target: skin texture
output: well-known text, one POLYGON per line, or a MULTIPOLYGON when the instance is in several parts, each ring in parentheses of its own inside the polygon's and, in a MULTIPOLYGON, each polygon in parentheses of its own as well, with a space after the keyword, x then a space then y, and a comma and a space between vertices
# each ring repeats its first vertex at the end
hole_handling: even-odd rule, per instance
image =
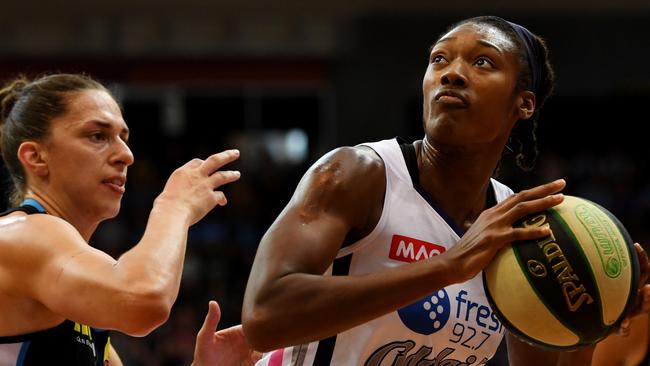
POLYGON ((112 345, 111 346, 109 352, 108 365, 105 366, 123 366, 123 364, 118 354, 112 345))
POLYGON ((649 326, 650 320, 647 314, 642 314, 631 319, 630 329, 629 334, 622 335, 618 334, 613 334, 598 344, 594 353, 593 362, 593 366, 638 366, 648 351, 648 346, 650 343, 650 333, 649 326))
POLYGON ((261 354, 252 350, 245 337, 241 325, 234 326, 220 331, 215 331, 218 325, 221 314, 218 303, 214 301, 209 301, 209 309, 204 322, 197 336, 193 366, 252 366, 261 358, 261 354))
MULTIPOLYGON (((517 58, 502 32, 488 26, 465 24, 454 29, 433 47, 423 82, 423 114, 425 138, 415 143, 421 185, 456 223, 467 231, 455 245, 441 255, 407 265, 361 276, 322 276, 343 244, 356 241, 371 232, 381 216, 386 185, 384 163, 371 149, 363 147, 343 147, 323 156, 304 175, 290 201, 261 240, 246 290, 242 315, 244 330, 254 348, 263 351, 326 338, 407 305, 438 289, 473 278, 493 257, 499 249, 515 240, 538 238, 548 234, 548 228, 512 228, 513 222, 526 215, 562 203, 565 181, 559 180, 517 193, 491 208, 485 206, 487 187, 511 131, 516 122, 531 117, 535 109, 535 95, 529 91, 515 89, 520 70, 517 58), (369 298, 381 298, 383 301, 364 301, 369 298)), ((546 365, 588 365, 594 348, 587 347, 578 351, 559 355, 542 351, 531 353, 524 343, 513 339, 509 344, 512 354, 511 365, 531 365, 533 361, 546 365)))
MULTIPOLYGON (((0 260, 0 336, 18 335, 54 327, 66 319, 100 328, 116 330, 135 336, 146 335, 165 321, 177 296, 182 272, 188 228, 199 220, 217 205, 226 205, 227 199, 218 187, 239 179, 239 172, 219 169, 238 158, 240 152, 231 150, 213 155, 204 160, 194 159, 172 173, 160 195, 156 198, 142 240, 117 260, 90 246, 88 240, 100 222, 116 215, 119 210, 128 168, 135 160, 127 145, 128 129, 117 104, 109 94, 100 90, 85 90, 67 95, 68 112, 51 122, 49 134, 41 141, 25 141, 18 150, 18 156, 24 168, 27 179, 27 197, 34 198, 44 206, 48 213, 29 215, 18 211, 0 219, 0 247, 3 254, 0 260)), ((113 349, 110 356, 116 365, 121 363, 113 349)))

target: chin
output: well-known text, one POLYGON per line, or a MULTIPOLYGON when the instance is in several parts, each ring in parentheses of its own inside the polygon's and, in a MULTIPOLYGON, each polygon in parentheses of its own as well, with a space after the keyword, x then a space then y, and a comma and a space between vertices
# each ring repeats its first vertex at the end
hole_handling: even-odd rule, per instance
POLYGON ((121 205, 122 204, 119 203, 112 205, 105 207, 101 210, 101 219, 102 221, 116 217, 119 213, 120 211, 121 205))

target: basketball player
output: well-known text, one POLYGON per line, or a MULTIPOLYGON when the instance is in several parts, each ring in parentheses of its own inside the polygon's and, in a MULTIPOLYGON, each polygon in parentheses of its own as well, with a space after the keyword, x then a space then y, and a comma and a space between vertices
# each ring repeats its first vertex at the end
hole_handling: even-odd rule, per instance
POLYGON ((513 223, 521 217, 562 203, 565 181, 559 180, 514 194, 508 187, 491 178, 509 139, 519 143, 518 164, 526 168, 535 163, 534 133, 538 115, 553 86, 553 75, 544 41, 524 28, 496 17, 480 17, 459 22, 433 44, 423 82, 424 139, 410 143, 394 139, 337 149, 321 158, 304 176, 287 206, 265 234, 258 249, 246 291, 243 310, 243 328, 254 349, 267 352, 261 365, 485 365, 506 334, 511 365, 589 365, 594 346, 563 353, 548 352, 529 346, 509 334, 489 307, 479 274, 499 249, 514 241, 548 236, 549 227, 512 228, 513 223))
POLYGON ((117 330, 133 336, 144 336, 166 321, 179 290, 188 229, 217 205, 226 205, 227 199, 218 187, 239 179, 239 172, 219 169, 238 158, 238 150, 229 150, 213 155, 204 160, 194 159, 173 172, 155 201, 142 240, 117 260, 89 245, 88 241, 101 221, 114 217, 118 213, 125 188, 127 169, 135 160, 127 144, 129 131, 116 101, 102 85, 86 76, 55 74, 33 80, 17 79, 0 91, 2 132, 1 145, 3 159, 13 182, 12 204, 15 208, 3 214, 0 223, 0 365, 122 365, 110 342, 107 330, 117 330))

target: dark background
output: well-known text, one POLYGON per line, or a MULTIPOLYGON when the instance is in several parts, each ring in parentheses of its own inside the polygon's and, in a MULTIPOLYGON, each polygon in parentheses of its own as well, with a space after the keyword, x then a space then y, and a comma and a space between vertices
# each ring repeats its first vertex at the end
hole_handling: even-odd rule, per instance
POLYGON ((334 147, 399 136, 411 139, 421 138, 421 79, 426 68, 428 47, 450 24, 470 16, 494 14, 522 24, 547 39, 558 78, 556 91, 541 114, 539 137, 540 159, 534 172, 520 172, 506 155, 499 178, 516 190, 563 176, 569 182, 565 193, 583 196, 603 205, 620 218, 637 242, 650 243, 650 193, 646 130, 650 92, 650 1, 549 1, 534 3, 519 1, 436 2, 387 0, 383 1, 257 2, 148 1, 51 2, 38 4, 3 1, 0 16, 0 79, 6 82, 20 73, 35 75, 45 72, 85 72, 109 85, 122 104, 126 120, 132 132, 131 145, 137 160, 130 171, 121 215, 101 225, 90 243, 117 257, 138 242, 153 201, 171 171, 193 157, 203 157, 230 147, 240 148, 243 157, 233 166, 242 171, 241 181, 226 188, 229 206, 217 208, 190 231, 185 271, 179 297, 168 323, 143 339, 114 335, 114 344, 126 365, 189 365, 195 338, 210 299, 218 299, 223 311, 222 327, 239 323, 244 286, 259 239, 288 200, 303 172, 321 155, 334 147))

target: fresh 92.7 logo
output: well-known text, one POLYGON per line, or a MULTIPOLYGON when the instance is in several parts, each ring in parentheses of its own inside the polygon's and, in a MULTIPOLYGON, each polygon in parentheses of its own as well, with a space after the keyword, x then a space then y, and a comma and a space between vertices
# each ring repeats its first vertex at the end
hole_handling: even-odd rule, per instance
POLYGON ((476 350, 482 347, 493 334, 503 333, 503 327, 496 315, 488 306, 472 300, 467 291, 460 289, 451 299, 446 289, 442 289, 412 304, 397 311, 402 323, 412 331, 424 335, 430 335, 442 329, 450 321, 451 334, 449 341, 465 348, 476 350), (454 304, 455 311, 451 311, 454 304))
POLYGON ((403 323, 410 329, 415 332, 425 335, 429 335, 439 330, 447 324, 450 314, 450 303, 447 292, 442 289, 408 306, 398 310, 398 314, 403 323))

